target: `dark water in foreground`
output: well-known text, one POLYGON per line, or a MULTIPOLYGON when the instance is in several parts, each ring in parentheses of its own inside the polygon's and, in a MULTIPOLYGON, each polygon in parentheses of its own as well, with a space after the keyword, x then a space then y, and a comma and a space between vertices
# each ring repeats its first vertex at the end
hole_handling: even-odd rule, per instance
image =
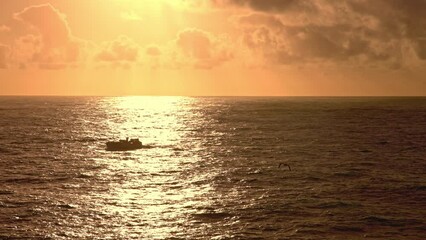
POLYGON ((0 239, 252 239, 425 239, 426 233, 426 98, 196 98, 174 97, 134 97, 112 98, 71 97, 0 97, 0 239), (148 148, 129 152, 108 152, 104 150, 105 141, 127 136, 140 138, 148 148), (292 172, 285 167, 278 168, 279 163, 289 163, 292 172))

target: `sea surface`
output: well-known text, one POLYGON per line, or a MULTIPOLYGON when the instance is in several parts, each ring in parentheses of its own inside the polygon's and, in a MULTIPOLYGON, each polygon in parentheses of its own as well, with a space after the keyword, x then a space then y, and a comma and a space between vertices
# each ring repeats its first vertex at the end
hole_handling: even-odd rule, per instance
POLYGON ((338 98, 186 97, 0 97, 0 239, 426 239, 426 98, 338 98), (126 138, 140 138, 146 148, 125 152, 110 152, 105 150, 105 142, 126 138))

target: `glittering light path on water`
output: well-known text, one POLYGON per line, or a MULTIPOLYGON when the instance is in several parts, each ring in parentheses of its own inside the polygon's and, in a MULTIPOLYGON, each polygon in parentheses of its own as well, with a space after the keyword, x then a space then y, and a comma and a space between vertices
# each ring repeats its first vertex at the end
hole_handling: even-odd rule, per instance
POLYGON ((0 97, 0 238, 80 239, 84 238, 117 239, 245 239, 254 238, 277 239, 326 239, 391 238, 420 239, 425 235, 424 220, 426 138, 426 102, 424 98, 216 98, 161 97, 0 97), (105 151, 105 142, 126 138, 140 138, 145 147, 136 151, 113 152, 105 151))

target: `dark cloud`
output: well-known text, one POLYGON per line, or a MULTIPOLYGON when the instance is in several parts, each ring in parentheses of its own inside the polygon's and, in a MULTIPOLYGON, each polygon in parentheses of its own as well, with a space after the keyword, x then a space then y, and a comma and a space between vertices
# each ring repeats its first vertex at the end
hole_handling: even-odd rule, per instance
POLYGON ((355 29, 348 25, 322 26, 310 24, 311 25, 293 26, 285 25, 275 16, 253 14, 249 16, 242 17, 239 22, 246 30, 243 35, 243 41, 249 48, 264 54, 267 59, 270 59, 278 63, 288 64, 298 62, 303 62, 327 60, 340 61, 347 60, 364 54, 370 57, 374 57, 380 54, 372 49, 367 39, 361 35, 355 35, 355 29))
POLYGON ((360 0, 358 1, 348 1, 348 3, 355 12, 362 14, 376 17, 380 23, 381 31, 377 34, 382 34, 382 36, 393 38, 406 39, 412 42, 414 46, 418 57, 422 59, 426 59, 425 55, 426 47, 423 40, 426 38, 426 0, 384 0, 370 1, 360 0))
POLYGON ((417 53, 420 58, 424 60, 426 60, 426 39, 417 39, 416 44, 417 44, 416 47, 417 53))
POLYGON ((378 64, 395 64, 395 62, 407 60, 411 48, 414 52, 418 59, 426 59, 426 13, 426 0, 414 0, 410 1, 402 0, 347 0, 337 1, 315 0, 275 0, 216 0, 215 3, 234 5, 252 9, 254 13, 239 18, 238 24, 243 27, 243 42, 250 48, 262 54, 267 58, 279 63, 287 64, 297 62, 328 61, 338 62, 356 60, 367 61, 378 64))
POLYGON ((194 66, 198 68, 203 68, 208 69, 212 68, 232 59, 233 56, 229 48, 217 38, 206 32, 196 29, 186 29, 178 34, 176 41, 177 46, 189 60, 194 62, 194 66))
POLYGON ((312 5, 310 0, 212 0, 217 4, 228 4, 244 6, 249 7, 255 10, 261 11, 272 12, 282 12, 298 10, 309 11, 316 11, 316 8, 312 5))

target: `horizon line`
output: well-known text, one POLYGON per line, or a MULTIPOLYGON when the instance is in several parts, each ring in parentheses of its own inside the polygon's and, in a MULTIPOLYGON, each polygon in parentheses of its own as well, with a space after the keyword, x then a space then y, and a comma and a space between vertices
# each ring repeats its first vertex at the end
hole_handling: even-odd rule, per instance
POLYGON ((29 95, 21 94, 0 94, 0 97, 289 97, 293 98, 301 97, 301 98, 305 97, 309 97, 314 98, 314 97, 321 98, 349 98, 354 97, 358 98, 381 97, 387 97, 391 98, 400 97, 407 97, 417 98, 426 97, 426 95, 148 95, 150 94, 144 95, 111 95, 72 95, 50 94, 27 94, 29 95))

